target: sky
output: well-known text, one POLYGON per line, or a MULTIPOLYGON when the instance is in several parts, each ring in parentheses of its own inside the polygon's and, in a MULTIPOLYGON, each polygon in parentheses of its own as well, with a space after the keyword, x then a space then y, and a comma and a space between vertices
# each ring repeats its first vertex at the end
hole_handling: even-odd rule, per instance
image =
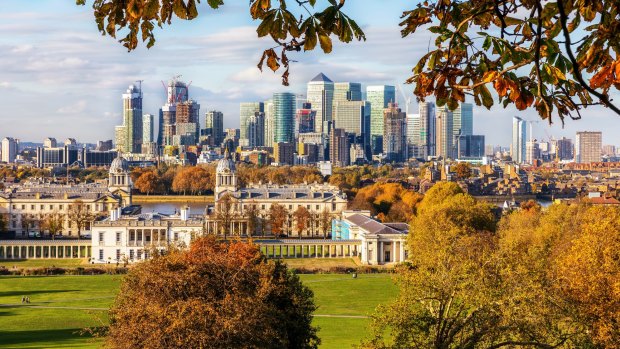
MULTIPOLYGON (((200 15, 192 21, 173 20, 172 25, 156 32, 157 43, 149 50, 143 45, 130 53, 110 36, 103 36, 98 32, 90 6, 76 6, 73 0, 1 0, 0 6, 0 137, 14 137, 24 141, 42 142, 45 137, 56 137, 59 141, 71 137, 83 142, 113 139, 114 126, 122 123, 122 94, 129 85, 141 79, 144 93, 143 112, 157 115, 159 108, 165 101, 165 91, 161 83, 178 74, 191 85, 189 95, 201 105, 201 124, 207 110, 221 110, 225 115, 224 127, 239 127, 239 102, 265 101, 275 92, 287 91, 305 95, 307 82, 321 71, 334 81, 360 82, 364 85, 382 84, 397 85, 405 96, 413 96, 409 112, 416 113, 418 105, 412 94, 413 86, 404 84, 417 60, 427 52, 431 33, 423 31, 402 39, 398 24, 403 11, 414 6, 415 1, 397 0, 356 0, 348 2, 345 10, 363 29, 367 37, 366 42, 346 44, 335 43, 332 53, 327 55, 318 50, 288 55, 297 62, 291 64, 290 87, 281 86, 280 72, 273 73, 267 69, 262 73, 255 67, 263 50, 274 45, 270 39, 258 39, 256 33, 257 22, 251 21, 247 0, 229 0, 218 10, 208 9, 205 3, 199 6, 200 15)), ((563 136, 574 138, 576 131, 603 131, 603 144, 619 144, 620 117, 602 107, 590 107, 582 113, 584 119, 577 121, 567 120, 563 126, 559 119, 551 126, 545 121, 532 124, 534 137, 540 140, 563 136)), ((495 106, 490 110, 474 106, 474 133, 486 135, 486 144, 509 146, 511 139, 512 115, 518 115, 529 120, 539 120, 535 111, 520 112, 510 107, 495 106)), ((402 107, 404 99, 398 94, 402 107)))

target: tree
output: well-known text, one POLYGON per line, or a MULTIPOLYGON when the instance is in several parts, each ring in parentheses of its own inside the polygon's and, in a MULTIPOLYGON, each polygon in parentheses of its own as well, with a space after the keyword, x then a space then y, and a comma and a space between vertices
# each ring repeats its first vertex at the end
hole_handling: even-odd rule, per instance
POLYGON ((216 220, 220 235, 224 235, 223 236, 225 240, 230 233, 230 230, 232 223, 236 216, 235 209, 235 199, 228 193, 221 197, 216 203, 215 221, 216 220))
POLYGON ((457 179, 462 180, 464 180, 472 176, 471 166, 467 163, 463 162, 459 162, 454 168, 454 170, 456 174, 457 179))
POLYGON ((319 215, 318 220, 319 218, 319 222, 321 233, 323 234, 323 238, 326 239, 331 227, 332 218, 331 215, 327 209, 328 208, 324 208, 319 215))
POLYGON ((269 216, 271 224, 271 231, 274 236, 279 236, 285 233, 285 227, 288 215, 288 210, 283 206, 278 204, 274 204, 270 206, 269 212, 269 216))
POLYGON ((134 185, 139 191, 148 195, 155 192, 159 192, 161 189, 161 183, 160 179, 155 171, 149 171, 141 173, 137 179, 134 183, 134 185))
MULTIPOLYGON (((609 96, 610 89, 620 89, 620 60, 616 57, 620 50, 613 29, 620 25, 620 20, 615 14, 620 10, 617 1, 537 0, 477 0, 473 1, 426 1, 418 4, 416 8, 402 12, 401 35, 406 37, 426 29, 435 35, 434 47, 417 62, 407 82, 415 85, 414 94, 422 100, 431 95, 436 97, 438 108, 447 105, 451 110, 465 100, 465 94, 472 95, 476 104, 491 108, 495 102, 488 85, 492 84, 503 107, 514 104, 517 109, 535 108, 541 118, 550 120, 554 112, 563 121, 566 116, 577 119, 581 117, 580 109, 599 103, 620 115, 620 109, 613 104, 609 96), (592 75, 588 82, 585 75, 592 75)), ((289 59, 286 53, 312 50, 319 44, 324 53, 332 52, 332 35, 342 42, 365 40, 365 34, 357 24, 343 12, 346 0, 331 0, 325 9, 317 10, 317 0, 299 1, 250 0, 250 14, 253 20, 258 20, 257 37, 270 36, 277 45, 264 51, 257 67, 262 70, 264 64, 274 71, 283 68, 282 83, 288 85, 289 59)), ((119 41, 130 50, 137 48, 139 36, 150 48, 155 42, 154 27, 171 23, 173 16, 190 21, 198 16, 197 0, 173 0, 153 1, 93 0, 95 20, 101 33, 116 38, 117 33, 127 29, 127 35, 119 41)), ((216 8, 224 4, 224 0, 208 0, 209 7, 216 8)), ((87 0, 76 0, 78 4, 84 5, 87 0)))
POLYGON ((41 217, 40 221, 41 231, 47 231, 53 240, 57 234, 62 232, 64 225, 64 216, 56 211, 49 214, 46 214, 41 217))
POLYGON ((3 233, 7 231, 8 223, 7 215, 5 214, 0 214, 0 233, 3 233))
POLYGON ((69 222, 76 225, 78 240, 81 236, 82 229, 86 228, 88 224, 92 222, 95 217, 88 208, 88 206, 81 200, 74 200, 68 211, 68 216, 69 222))
POLYGON ((121 288, 109 312, 110 324, 106 344, 112 348, 254 348, 316 348, 320 342, 316 328, 312 326, 312 314, 315 310, 312 291, 303 285, 297 276, 289 272, 284 264, 276 261, 269 261, 261 254, 257 245, 240 242, 230 242, 218 241, 214 236, 195 240, 188 251, 174 250, 164 256, 157 256, 132 268, 122 282, 121 288))
POLYGON ((245 211, 245 215, 247 223, 247 233, 248 237, 254 236, 258 229, 260 223, 258 222, 260 218, 258 209, 255 202, 249 202, 246 210, 245 211))
POLYGON ((293 214, 295 219, 297 232, 300 239, 303 234, 303 233, 307 228, 309 224, 310 218, 310 213, 306 207, 302 206, 299 206, 293 214))

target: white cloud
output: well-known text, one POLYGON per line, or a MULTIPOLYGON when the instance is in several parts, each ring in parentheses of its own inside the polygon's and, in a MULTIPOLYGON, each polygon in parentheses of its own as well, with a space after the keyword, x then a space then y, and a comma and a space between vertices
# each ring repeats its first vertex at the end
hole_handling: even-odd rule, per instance
POLYGON ((58 108, 56 112, 60 114, 76 114, 84 112, 87 106, 87 101, 85 100, 81 100, 72 104, 66 105, 59 108, 58 108))

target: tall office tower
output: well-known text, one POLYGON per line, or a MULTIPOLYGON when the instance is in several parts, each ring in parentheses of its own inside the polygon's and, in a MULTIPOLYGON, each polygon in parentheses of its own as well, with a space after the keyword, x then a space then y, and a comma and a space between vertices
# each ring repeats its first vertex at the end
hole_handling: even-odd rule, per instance
POLYGON ((356 100, 347 100, 343 101, 334 101, 334 112, 333 127, 344 130, 349 136, 349 144, 359 144, 364 151, 365 158, 370 159, 372 155, 370 140, 370 129, 371 107, 370 103, 366 101, 356 100))
POLYGON ((406 113, 401 111, 401 109, 397 107, 397 104, 390 102, 388 108, 384 109, 383 146, 383 151, 386 161, 393 162, 403 162, 408 159, 406 138, 406 113))
POLYGON ((332 119, 332 104, 334 96, 334 83, 326 76, 322 73, 320 73, 307 84, 307 101, 310 102, 314 110, 316 110, 315 127, 315 132, 322 132, 327 134, 329 130, 329 123, 332 119))
POLYGON ((264 102, 246 102, 244 103, 240 103, 240 135, 239 144, 242 146, 248 146, 250 145, 248 133, 249 121, 250 118, 255 116, 258 113, 264 113, 264 102))
POLYGON ((75 147, 77 146, 77 142, 76 139, 72 138, 67 138, 64 143, 64 145, 68 146, 75 147))
POLYGON ((512 139, 511 150, 511 154, 512 160, 516 163, 524 163, 526 160, 526 153, 527 131, 527 126, 526 121, 521 118, 517 116, 513 117, 512 139))
POLYGON ((575 162, 580 163, 584 163, 601 162, 602 140, 602 132, 581 131, 576 133, 575 152, 575 162))
POLYGON ((420 114, 408 114, 406 121, 407 125, 406 130, 406 140, 409 158, 415 157, 422 158, 426 157, 425 153, 422 152, 423 149, 420 145, 420 114))
POLYGON ((47 137, 44 141, 43 143, 43 147, 48 148, 56 148, 57 146, 57 141, 55 138, 51 137, 47 137))
POLYGON ((421 151, 424 155, 424 157, 436 155, 436 121, 435 104, 431 102, 420 102, 419 105, 420 125, 419 130, 419 145, 422 149, 421 151))
POLYGON ((454 146, 453 123, 453 114, 446 106, 439 108, 436 118, 436 156, 440 156, 444 158, 454 158, 454 146))
MULTIPOLYGON (((479 159, 485 156, 486 149, 485 144, 485 135, 462 135, 458 137, 457 146, 457 155, 458 159, 463 159, 472 158, 479 159)), ((492 154, 492 145, 490 151, 492 154)))
POLYGON ((126 93, 122 94, 123 104, 123 123, 125 140, 118 139, 124 152, 140 153, 141 149, 143 133, 142 93, 141 88, 134 85, 130 85, 127 90, 126 93))
POLYGON ((345 101, 362 101, 362 92, 360 83, 346 82, 338 82, 334 84, 334 88, 333 103, 345 101))
POLYGON ((526 144, 526 163, 531 165, 535 165, 536 160, 540 159, 541 158, 541 154, 540 150, 539 145, 537 142, 532 140, 533 141, 527 141, 526 144))
MULTIPOLYGON (((247 131, 247 146, 254 147, 260 146, 264 146, 264 119, 265 115, 264 112, 257 112, 253 115, 247 119, 246 127, 247 131)), ((241 142, 240 138, 240 145, 245 146, 241 142)))
POLYGON ((192 100, 182 101, 176 104, 176 124, 174 136, 178 136, 174 140, 173 145, 194 145, 198 142, 200 133, 199 116, 200 105, 196 102, 192 100))
POLYGON ((275 143, 284 142, 294 144, 295 99, 295 94, 286 92, 281 93, 273 93, 273 134, 275 143))
POLYGON ((265 122, 264 142, 265 146, 272 147, 274 142, 274 106, 273 99, 270 99, 264 102, 265 118, 264 124, 265 122))
POLYGON ((210 145, 220 147, 224 139, 223 117, 223 113, 219 111, 212 110, 205 114, 205 136, 210 136, 212 140, 210 145))
POLYGON ((462 135, 465 136, 469 135, 473 135, 473 108, 472 104, 468 103, 460 103, 457 109, 452 111, 453 115, 453 134, 456 136, 462 135))
POLYGON ((315 126, 316 111, 311 109, 311 103, 307 102, 302 104, 302 108, 298 108, 296 112, 295 125, 295 133, 296 139, 300 133, 305 133, 314 132, 315 126))
POLYGON ((383 125, 384 127, 384 112, 385 108, 388 108, 388 104, 396 101, 395 88, 394 86, 381 85, 379 86, 367 86, 366 100, 371 103, 371 135, 376 136, 383 136, 384 132, 383 125))
POLYGON ((143 134, 142 139, 143 143, 150 143, 154 142, 154 115, 150 114, 144 114, 143 117, 143 134))
POLYGON ((334 167, 344 167, 349 165, 350 161, 350 149, 349 140, 347 134, 344 129, 338 128, 333 128, 331 131, 329 136, 330 140, 329 153, 330 151, 330 161, 334 167))
POLYGON ((8 163, 13 163, 18 153, 18 145, 19 141, 13 138, 9 137, 5 137, 2 141, 2 150, 1 148, 2 161, 8 163))

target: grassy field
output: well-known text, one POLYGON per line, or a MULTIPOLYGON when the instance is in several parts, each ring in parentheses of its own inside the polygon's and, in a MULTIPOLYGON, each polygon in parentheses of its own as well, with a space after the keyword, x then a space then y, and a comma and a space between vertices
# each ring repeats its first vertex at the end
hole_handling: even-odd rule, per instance
POLYGON ((53 266, 58 267, 75 267, 84 266, 88 265, 88 259, 23 259, 21 260, 0 260, 0 266, 3 266, 7 268, 11 268, 15 267, 20 268, 28 268, 51 267, 53 266))
MULTIPOLYGON (((0 277, 0 348, 97 348, 102 343, 86 336, 80 336, 78 332, 85 327, 97 325, 106 319, 105 309, 110 305, 117 291, 121 276, 109 275, 92 276, 5 277, 0 277), (22 306, 21 299, 24 295, 30 297, 31 304, 22 306)), ((302 281, 314 291, 316 304, 320 307, 316 312, 315 322, 321 329, 319 334, 323 342, 321 348, 346 348, 358 343, 365 336, 368 319, 355 317, 369 315, 378 304, 387 302, 396 295, 396 288, 387 274, 360 274, 356 280, 349 275, 335 274, 323 274, 321 275, 300 275, 302 281)))

